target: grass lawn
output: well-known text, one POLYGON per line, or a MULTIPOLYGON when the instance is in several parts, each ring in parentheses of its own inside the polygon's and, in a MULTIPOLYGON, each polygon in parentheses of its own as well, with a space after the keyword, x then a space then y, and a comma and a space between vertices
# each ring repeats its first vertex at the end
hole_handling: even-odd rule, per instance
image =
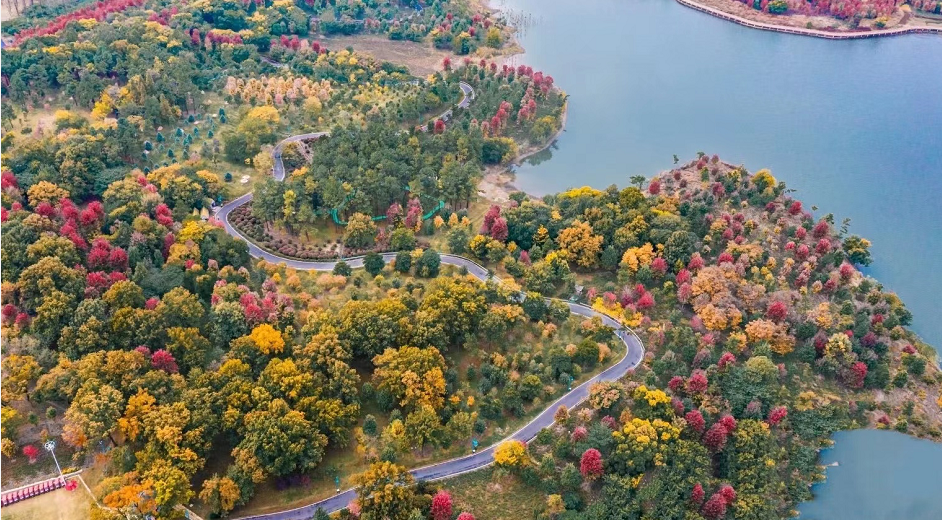
POLYGON ((62 488, 3 508, 2 519, 7 520, 71 520, 89 517, 91 509, 91 500, 85 489, 81 485, 71 492, 62 488))
POLYGON ((472 513, 477 520, 493 520, 514 519, 519 520, 534 518, 535 513, 545 510, 546 497, 541 491, 525 485, 519 479, 493 467, 441 481, 441 486, 453 496, 454 511, 466 511, 472 513))

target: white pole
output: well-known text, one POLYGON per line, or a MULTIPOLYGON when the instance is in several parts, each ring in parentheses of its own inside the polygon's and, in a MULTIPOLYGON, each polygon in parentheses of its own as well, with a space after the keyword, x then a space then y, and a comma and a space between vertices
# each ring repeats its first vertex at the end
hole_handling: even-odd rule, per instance
POLYGON ((54 451, 56 444, 54 440, 49 440, 44 443, 44 448, 52 454, 55 463, 60 477, 62 477, 62 471, 60 466, 58 462, 54 451))

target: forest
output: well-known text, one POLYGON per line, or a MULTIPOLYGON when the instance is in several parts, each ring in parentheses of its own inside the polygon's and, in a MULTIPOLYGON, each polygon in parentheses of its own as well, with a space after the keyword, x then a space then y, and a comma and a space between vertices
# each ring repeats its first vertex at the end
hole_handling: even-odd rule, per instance
POLYGON ((184 518, 183 505, 207 518, 260 513, 306 504, 352 486, 359 495, 334 518, 472 520, 493 486, 521 489, 520 505, 536 518, 785 519, 823 475, 816 456, 836 430, 871 426, 940 440, 941 376, 933 350, 908 329, 913 317, 898 297, 861 271, 871 261, 868 241, 849 232, 849 222, 806 208, 769 170, 750 171, 705 154, 651 179, 626 176, 625 187, 577 188, 539 198, 517 191, 499 205, 478 195, 481 177, 551 143, 564 122, 567 96, 547 73, 498 61, 510 31, 496 14, 461 1, 110 0, 30 6, 3 28, 2 96, 1 267, 3 487, 50 476, 56 471, 40 448, 52 438, 64 470, 82 469, 95 501, 92 518, 184 518), (584 405, 554 410, 556 422, 528 443, 503 440, 565 393, 625 356, 625 346, 601 320, 571 316, 567 300, 606 314, 637 333, 645 347, 644 360, 621 380, 594 384, 584 405), (350 48, 332 49, 327 34, 376 33, 453 53, 425 78, 350 48), (478 443, 497 446, 477 503, 461 502, 446 482, 417 482, 407 470, 468 453, 478 443), (310 272, 252 258, 249 243, 232 236, 214 210, 252 192, 254 199, 229 213, 227 221, 256 246, 283 259, 339 260, 330 272, 310 272), (482 280, 441 260, 444 252, 473 259, 503 281, 482 280), (325 131, 320 138, 278 146, 288 136, 325 131), (273 178, 276 157, 285 165, 285 181, 273 178))
POLYGON ((830 214, 815 218, 767 169, 753 173, 705 154, 653 179, 631 178, 633 186, 600 190, 584 187, 536 199, 517 193, 510 205, 491 207, 478 234, 454 241, 455 248, 516 279, 529 296, 567 294, 582 284, 584 300, 640 333, 646 346, 646 362, 621 381, 593 385, 586 407, 556 411, 556 423, 526 445, 504 445, 506 460, 497 452, 494 483, 514 479, 545 494, 545 502, 531 504, 533 514, 550 518, 593 518, 760 519, 792 517, 796 502, 811 499, 810 484, 824 478, 816 456, 835 430, 865 427, 884 428, 938 440, 942 437, 942 379, 933 349, 906 328, 913 318, 898 297, 857 269, 870 263, 869 241, 848 232, 849 221, 838 223, 830 214))

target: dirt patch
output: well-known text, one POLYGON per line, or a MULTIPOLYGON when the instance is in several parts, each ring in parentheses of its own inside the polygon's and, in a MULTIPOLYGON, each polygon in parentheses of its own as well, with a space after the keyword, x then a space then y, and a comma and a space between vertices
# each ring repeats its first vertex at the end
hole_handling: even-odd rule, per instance
POLYGON ((408 41, 394 41, 380 35, 355 35, 325 38, 323 42, 331 49, 340 49, 348 47, 352 47, 358 52, 370 55, 377 59, 407 66, 412 74, 419 76, 426 76, 440 70, 442 61, 447 56, 452 56, 453 63, 456 59, 450 53, 436 49, 431 44, 419 43, 408 41))
POLYGON ((514 176, 505 166, 493 166, 487 168, 484 175, 478 185, 478 192, 481 197, 485 199, 499 204, 508 202, 510 194, 519 191, 513 184, 514 176))

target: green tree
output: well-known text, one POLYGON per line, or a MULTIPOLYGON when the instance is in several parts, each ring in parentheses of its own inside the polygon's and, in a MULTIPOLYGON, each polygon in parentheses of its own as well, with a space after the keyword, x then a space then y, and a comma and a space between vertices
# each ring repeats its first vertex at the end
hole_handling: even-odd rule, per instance
POLYGON ((245 435, 237 447, 253 455, 266 473, 278 476, 283 476, 313 470, 322 460, 328 437, 318 431, 302 412, 291 410, 283 399, 274 399, 245 416, 245 435))
POLYGON ((441 264, 441 259, 440 254, 435 250, 430 248, 425 250, 419 259, 416 263, 416 273, 420 276, 428 278, 432 278, 438 276, 441 264))
POLYGON ((385 266, 385 261, 381 255, 372 251, 367 253, 364 259, 364 269, 371 275, 375 277, 377 275, 381 272, 385 266))

